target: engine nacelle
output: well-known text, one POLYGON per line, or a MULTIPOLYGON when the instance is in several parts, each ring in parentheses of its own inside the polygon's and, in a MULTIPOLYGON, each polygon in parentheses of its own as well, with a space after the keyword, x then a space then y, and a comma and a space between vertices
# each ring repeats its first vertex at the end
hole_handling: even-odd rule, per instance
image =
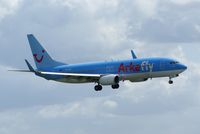
POLYGON ((148 78, 140 78, 131 80, 129 81, 133 82, 143 82, 148 80, 148 78))
POLYGON ((102 85, 114 85, 118 84, 120 80, 118 75, 111 75, 113 74, 109 75, 103 76, 99 79, 99 84, 102 85))

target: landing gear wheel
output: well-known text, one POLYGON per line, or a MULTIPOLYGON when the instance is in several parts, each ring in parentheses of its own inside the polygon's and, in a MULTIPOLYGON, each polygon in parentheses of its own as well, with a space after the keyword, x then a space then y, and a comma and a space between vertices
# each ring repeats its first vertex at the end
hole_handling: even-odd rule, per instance
POLYGON ((119 88, 119 84, 116 84, 115 87, 117 90, 119 88))
POLYGON ((171 80, 169 80, 169 84, 173 84, 173 81, 171 80))
POLYGON ((95 91, 101 91, 102 90, 102 86, 101 85, 97 85, 94 87, 95 91))
POLYGON ((118 89, 119 88, 119 84, 115 84, 117 85, 112 85, 113 90, 114 89, 118 89))

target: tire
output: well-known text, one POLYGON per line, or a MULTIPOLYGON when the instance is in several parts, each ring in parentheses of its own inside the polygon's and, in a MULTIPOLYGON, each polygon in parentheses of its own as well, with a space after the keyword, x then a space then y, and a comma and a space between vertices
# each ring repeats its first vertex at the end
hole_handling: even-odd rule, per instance
POLYGON ((114 89, 118 89, 119 88, 119 84, 114 85, 110 86, 114 89))
POLYGON ((169 84, 173 84, 173 81, 171 80, 170 79, 169 84))
POLYGON ((95 91, 101 91, 102 90, 102 86, 101 85, 97 85, 94 87, 95 91))

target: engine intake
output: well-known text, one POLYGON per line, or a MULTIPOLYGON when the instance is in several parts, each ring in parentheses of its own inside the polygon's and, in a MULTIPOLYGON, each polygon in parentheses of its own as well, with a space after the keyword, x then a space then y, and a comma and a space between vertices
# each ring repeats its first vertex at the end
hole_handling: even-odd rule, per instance
POLYGON ((118 75, 114 75, 110 74, 112 75, 108 75, 102 76, 99 80, 99 84, 104 85, 114 85, 118 84, 120 80, 118 75))

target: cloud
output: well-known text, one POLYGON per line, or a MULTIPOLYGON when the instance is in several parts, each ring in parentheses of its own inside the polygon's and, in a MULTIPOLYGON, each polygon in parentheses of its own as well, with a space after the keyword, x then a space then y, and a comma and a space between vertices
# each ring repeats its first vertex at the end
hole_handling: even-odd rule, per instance
POLYGON ((199 0, 172 0, 170 1, 176 4, 183 5, 184 5, 196 2, 200 2, 199 0))
POLYGON ((119 105, 114 101, 110 100, 106 100, 103 104, 106 108, 115 108, 119 105))
POLYGON ((113 114, 109 111, 116 108, 117 107, 117 103, 115 101, 111 100, 109 100, 109 98, 106 98, 102 97, 98 99, 96 98, 88 98, 79 102, 74 102, 67 104, 59 105, 59 104, 47 106, 40 109, 39 114, 40 115, 45 118, 66 118, 83 117, 88 118, 105 117, 110 116, 113 114))
POLYGON ((94 14, 98 12, 100 12, 98 11, 103 9, 101 8, 106 8, 106 9, 110 8, 112 11, 112 8, 114 8, 118 7, 119 3, 119 0, 112 0, 108 1, 104 0, 95 0, 97 1, 89 0, 51 0, 51 4, 55 4, 65 6, 71 8, 69 9, 74 9, 80 7, 85 9, 82 10, 88 10, 90 13, 94 14))
POLYGON ((135 1, 138 8, 143 14, 144 15, 149 16, 147 17, 151 17, 155 15, 157 11, 155 10, 157 10, 158 2, 157 0, 151 0, 147 1, 143 0, 137 0, 135 1))
POLYGON ((19 7, 21 2, 23 1, 21 0, 1 0, 0 3, 0 20, 4 18, 6 16, 12 14, 14 14, 19 7))

